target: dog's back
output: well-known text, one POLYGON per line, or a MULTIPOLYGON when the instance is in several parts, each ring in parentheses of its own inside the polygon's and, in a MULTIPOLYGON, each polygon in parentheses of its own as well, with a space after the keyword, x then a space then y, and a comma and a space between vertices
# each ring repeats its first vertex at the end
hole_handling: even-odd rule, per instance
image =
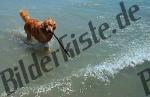
POLYGON ((41 33, 42 34, 41 32, 40 34, 40 26, 41 26, 38 21, 39 20, 34 19, 31 19, 27 20, 27 21, 24 26, 24 29, 26 33, 31 35, 32 36, 36 39, 38 40, 42 39, 41 33))

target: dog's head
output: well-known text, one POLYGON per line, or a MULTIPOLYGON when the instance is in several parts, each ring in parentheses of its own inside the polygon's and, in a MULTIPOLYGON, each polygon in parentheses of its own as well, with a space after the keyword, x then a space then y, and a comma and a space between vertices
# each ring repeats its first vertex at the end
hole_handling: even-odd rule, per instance
POLYGON ((53 33, 54 32, 56 28, 56 24, 55 20, 54 20, 50 18, 46 19, 45 19, 42 24, 42 26, 44 30, 49 32, 49 31, 53 33))

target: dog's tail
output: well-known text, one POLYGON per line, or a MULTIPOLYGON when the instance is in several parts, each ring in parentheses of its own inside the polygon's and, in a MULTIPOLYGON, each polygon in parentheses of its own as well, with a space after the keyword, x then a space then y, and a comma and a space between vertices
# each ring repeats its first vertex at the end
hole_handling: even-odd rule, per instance
POLYGON ((20 12, 19 13, 22 19, 25 23, 30 19, 28 12, 25 10, 20 10, 20 12))

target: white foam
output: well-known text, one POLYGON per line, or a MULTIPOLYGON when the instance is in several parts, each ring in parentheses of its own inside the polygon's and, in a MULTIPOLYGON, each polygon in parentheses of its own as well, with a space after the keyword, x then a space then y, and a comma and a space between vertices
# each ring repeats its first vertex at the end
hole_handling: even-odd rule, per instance
MULTIPOLYGON (((76 72, 72 73, 71 75, 66 77, 62 79, 54 80, 48 84, 41 85, 36 87, 25 87, 18 90, 17 91, 15 94, 24 96, 27 95, 34 93, 36 96, 34 97, 41 97, 38 95, 43 93, 46 94, 50 92, 55 88, 56 90, 56 88, 62 92, 66 94, 71 94, 74 90, 72 86, 73 78, 77 78, 82 77, 86 80, 89 77, 93 77, 106 83, 106 84, 110 82, 110 81, 109 77, 114 78, 116 73, 118 73, 126 67, 134 67, 139 64, 143 62, 143 60, 150 60, 150 54, 148 53, 150 48, 145 49, 141 48, 138 49, 134 51, 129 51, 129 53, 125 53, 120 55, 120 56, 114 58, 109 62, 105 62, 95 65, 91 65, 91 64, 86 67, 81 69, 76 72)), ((6 97, 5 93, 3 93, 2 92, 1 97, 6 97)))

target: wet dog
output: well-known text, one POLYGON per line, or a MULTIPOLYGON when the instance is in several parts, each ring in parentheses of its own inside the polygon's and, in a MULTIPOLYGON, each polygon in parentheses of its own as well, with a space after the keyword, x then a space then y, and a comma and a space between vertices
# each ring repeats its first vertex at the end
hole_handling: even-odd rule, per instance
POLYGON ((27 40, 31 41, 33 36, 33 38, 34 38, 40 43, 44 45, 47 45, 50 40, 52 39, 54 31, 55 31, 56 27, 56 23, 53 19, 49 18, 45 19, 43 22, 39 21, 36 19, 31 18, 26 10, 21 10, 19 14, 20 14, 21 17, 25 24, 24 27, 24 29, 27 35, 27 40))

